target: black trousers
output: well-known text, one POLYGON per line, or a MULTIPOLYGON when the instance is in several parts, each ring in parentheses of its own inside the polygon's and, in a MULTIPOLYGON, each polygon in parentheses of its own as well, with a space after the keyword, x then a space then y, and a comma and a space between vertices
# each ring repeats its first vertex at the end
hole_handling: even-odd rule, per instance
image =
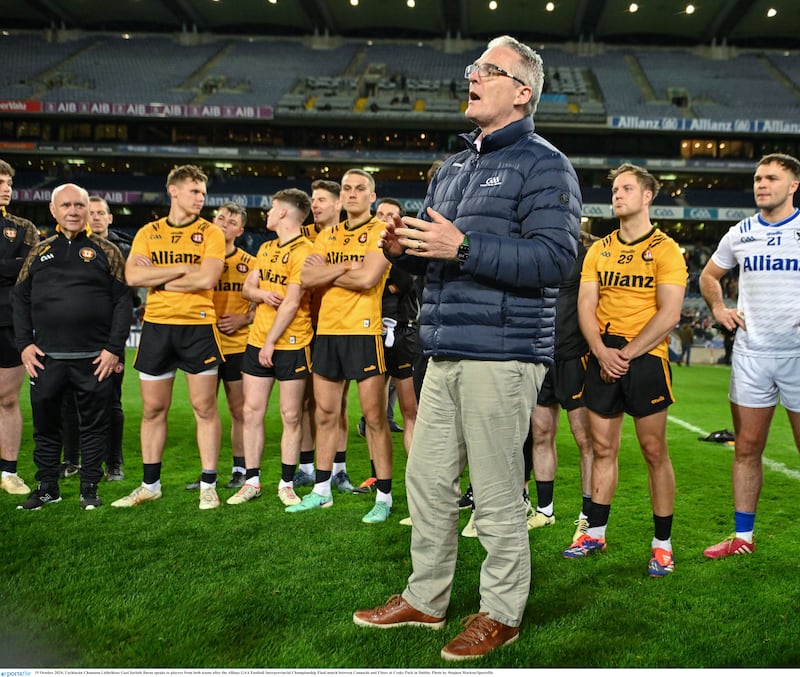
POLYGON ((34 460, 38 469, 36 480, 50 484, 58 481, 62 442, 62 401, 72 390, 77 406, 79 435, 82 455, 81 482, 99 483, 103 476, 102 467, 110 425, 109 408, 113 391, 112 379, 108 378, 99 383, 93 372, 96 367, 92 362, 93 358, 67 359, 55 359, 45 356, 39 359, 44 365, 36 378, 30 380, 30 394, 34 431, 34 460))
MULTIPOLYGON (((124 364, 122 360, 111 377, 112 387, 112 399, 109 405, 110 426, 104 459, 107 470, 123 464, 123 438, 125 417, 121 401, 124 375, 124 364)), ((62 422, 63 460, 76 465, 81 465, 81 449, 78 425, 78 409, 74 394, 71 388, 64 395, 62 407, 62 422)))

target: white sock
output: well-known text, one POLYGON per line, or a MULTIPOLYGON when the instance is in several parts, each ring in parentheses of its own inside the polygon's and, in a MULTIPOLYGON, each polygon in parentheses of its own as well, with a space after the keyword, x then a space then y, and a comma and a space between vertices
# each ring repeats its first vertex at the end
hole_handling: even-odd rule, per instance
POLYGON ((346 471, 346 462, 339 463, 335 462, 334 461, 332 468, 332 476, 334 476, 340 472, 342 471, 346 471))
POLYGON ((377 489, 376 496, 376 502, 381 501, 387 503, 390 508, 393 504, 392 495, 391 493, 384 493, 377 489))
POLYGON ((280 480, 278 488, 280 492, 280 490, 286 487, 293 487, 293 482, 288 482, 281 480, 280 480))
POLYGON ((156 482, 149 484, 143 482, 142 485, 150 491, 154 493, 158 492, 161 488, 161 483, 158 479, 156 482))
POLYGON ((319 482, 315 483, 312 491, 318 494, 326 497, 331 495, 331 480, 329 479, 324 482, 319 482))
POLYGON ((752 544, 753 540, 754 531, 748 531, 746 532, 736 532, 735 535, 738 538, 746 541, 752 544))
POLYGON ((664 540, 660 540, 655 538, 653 538, 651 545, 651 549, 660 548, 672 552, 671 539, 664 540))
POLYGON ((200 484, 200 489, 201 491, 205 490, 209 488, 216 488, 216 482, 212 483, 208 483, 201 481, 200 484))
POLYGON ((606 530, 608 525, 601 525, 603 526, 592 527, 587 530, 587 535, 592 538, 595 539, 605 538, 606 530))
POLYGON ((299 469, 303 472, 311 476, 314 472, 314 467, 313 463, 303 463, 305 464, 300 464, 299 469))
POLYGON ((552 502, 548 506, 542 507, 537 506, 536 510, 541 513, 548 517, 552 516, 554 512, 554 506, 552 502))
MULTIPOLYGON (((257 488, 260 487, 260 476, 256 475, 247 479, 245 483, 249 485, 257 488)), ((279 488, 281 488, 280 485, 279 488)))

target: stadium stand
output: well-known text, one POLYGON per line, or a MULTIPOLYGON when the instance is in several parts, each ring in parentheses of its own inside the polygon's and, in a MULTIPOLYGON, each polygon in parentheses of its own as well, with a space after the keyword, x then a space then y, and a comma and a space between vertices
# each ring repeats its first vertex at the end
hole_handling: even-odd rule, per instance
POLYGON ((58 79, 56 74, 61 66, 95 42, 95 38, 87 37, 68 43, 53 43, 43 40, 39 34, 22 33, 5 36, 0 45, 0 52, 2 56, 4 85, 2 89, 6 96, 24 99, 35 99, 57 85, 58 79))
POLYGON ((689 92, 689 104, 697 116, 718 119, 743 118, 784 117, 788 114, 797 114, 800 98, 775 78, 761 56, 756 54, 742 54, 727 60, 712 60, 685 50, 669 49, 649 50, 637 48, 635 55, 659 100, 668 100, 670 89, 679 87, 689 92), (764 101, 769 101, 769 106, 765 108, 764 101))
MULTIPOLYGON (((0 44, 0 56, 7 67, 3 97, 51 102, 66 101, 275 106, 278 111, 313 114, 334 113, 460 115, 469 83, 461 77, 464 65, 475 57, 474 50, 452 53, 408 41, 403 43, 344 41, 330 49, 314 49, 301 39, 218 38, 186 46, 172 36, 123 37, 103 33, 64 42, 49 42, 41 34, 25 33, 5 37, 0 44), (148 73, 146 78, 120 78, 120 73, 148 73)), ((715 60, 694 48, 599 47, 585 56, 566 46, 547 46, 540 49, 546 62, 546 84, 538 115, 544 120, 569 118, 603 124, 606 116, 693 117, 716 119, 780 119, 796 121, 800 114, 800 57, 753 51, 715 60), (676 100, 672 95, 675 89, 686 92, 685 100, 676 100)))
MULTIPOLYGON (((230 87, 203 95, 198 101, 211 105, 277 105, 297 82, 318 79, 321 84, 327 78, 335 78, 345 72, 357 52, 357 45, 351 43, 333 49, 321 50, 312 49, 297 41, 283 40, 237 40, 227 45, 212 62, 206 65, 194 80, 195 84, 206 78, 221 78, 232 85, 247 83, 244 88, 230 87)), ((340 82, 332 87, 338 89, 340 82)))
POLYGON ((205 44, 193 46, 181 45, 171 38, 151 36, 126 39, 119 37, 105 36, 74 55, 66 58, 54 70, 64 75, 63 84, 52 88, 40 97, 44 101, 111 101, 121 103, 189 103, 194 95, 190 89, 180 89, 184 82, 219 50, 219 44, 205 44), (147 73, 147 77, 123 77, 122 74, 147 73), (169 63, 169 68, 164 68, 164 63, 169 63))

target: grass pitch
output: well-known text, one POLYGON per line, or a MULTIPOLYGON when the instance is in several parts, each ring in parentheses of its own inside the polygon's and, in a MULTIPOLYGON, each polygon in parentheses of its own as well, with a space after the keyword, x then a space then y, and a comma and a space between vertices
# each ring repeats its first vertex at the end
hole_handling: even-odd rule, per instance
MULTIPOLYGON (((333 509, 287 515, 277 498, 279 421, 275 392, 268 412, 262 498, 238 507, 223 504, 232 490, 220 489, 221 509, 199 512, 196 493, 183 489, 199 472, 192 417, 182 378, 178 376, 162 475, 163 499, 129 510, 109 506, 141 481, 138 430, 140 411, 137 376, 129 365, 125 383, 125 481, 100 485, 103 508, 88 513, 78 509, 79 480, 62 481, 63 502, 31 513, 14 509, 22 498, 0 493, 2 568, 0 575, 0 667, 99 668, 447 668, 438 651, 461 629, 458 619, 479 609, 478 578, 483 551, 477 539, 461 539, 458 565, 446 629, 437 632, 414 628, 380 631, 357 627, 350 620, 355 609, 379 604, 403 588, 410 569, 409 528, 397 524, 407 514, 403 476, 405 461, 400 435, 393 435, 395 451, 394 513, 385 525, 361 524, 375 497, 335 494, 333 509)), ((581 561, 565 560, 560 552, 569 545, 580 504, 578 455, 563 417, 558 439, 560 452, 555 498, 556 524, 530 533, 534 582, 519 641, 461 668, 798 666, 799 662, 800 543, 792 522, 800 477, 800 463, 784 411, 777 410, 765 456, 768 460, 756 525, 757 553, 715 562, 703 559, 702 549, 732 532, 731 447, 698 441, 699 435, 731 426, 726 394, 729 371, 726 367, 701 365, 673 370, 677 403, 670 409, 669 442, 677 480, 674 531, 676 573, 660 581, 645 575, 653 526, 645 470, 630 420, 626 420, 620 457, 620 480, 611 511, 606 552, 581 561)), ((355 484, 370 473, 366 447, 354 427, 360 415, 355 390, 351 388, 349 472, 355 484)), ((25 427, 19 473, 33 486, 34 472, 27 386, 23 388, 25 427)), ((231 469, 225 415, 220 483, 231 469)))

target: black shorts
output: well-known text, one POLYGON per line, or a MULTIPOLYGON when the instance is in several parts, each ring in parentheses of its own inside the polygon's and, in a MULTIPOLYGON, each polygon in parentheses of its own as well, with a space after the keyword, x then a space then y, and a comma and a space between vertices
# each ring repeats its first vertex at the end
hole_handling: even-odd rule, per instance
POLYGON ((568 411, 584 406, 583 395, 588 354, 580 357, 563 360, 558 360, 549 368, 537 398, 537 404, 548 407, 558 405, 568 411))
POLYGON ((219 366, 218 375, 218 379, 223 382, 232 382, 241 381, 242 367, 244 352, 229 354, 224 355, 225 362, 219 366))
POLYGON ((386 373, 386 368, 383 341, 383 337, 379 335, 317 335, 314 343, 313 356, 313 372, 331 380, 359 380, 386 373))
POLYGON ((21 356, 16 346, 14 332, 12 325, 4 327, 0 327, 0 368, 14 368, 22 365, 21 356))
POLYGON ((258 357, 260 349, 252 345, 248 345, 241 361, 241 371, 246 374, 263 378, 273 378, 279 381, 299 380, 307 377, 310 373, 310 359, 311 353, 310 346, 293 350, 274 350, 273 355, 273 367, 265 367, 259 361, 258 357))
POLYGON ((395 328, 394 335, 394 344, 390 347, 384 346, 386 372, 392 377, 401 379, 412 377, 414 365, 421 354, 418 337, 418 330, 414 327, 406 326, 402 328, 395 328))
POLYGON ((615 416, 623 412, 638 418, 654 414, 665 409, 675 401, 671 388, 672 380, 670 366, 668 360, 649 354, 645 354, 631 361, 628 372, 614 383, 606 383, 601 379, 599 363, 593 355, 588 360, 583 397, 584 403, 588 409, 602 416, 615 416))
POLYGON ((216 368, 224 362, 214 325, 180 325, 158 324, 145 321, 142 326, 140 341, 133 368, 146 374, 156 376, 179 369, 189 374, 198 374, 216 368))

